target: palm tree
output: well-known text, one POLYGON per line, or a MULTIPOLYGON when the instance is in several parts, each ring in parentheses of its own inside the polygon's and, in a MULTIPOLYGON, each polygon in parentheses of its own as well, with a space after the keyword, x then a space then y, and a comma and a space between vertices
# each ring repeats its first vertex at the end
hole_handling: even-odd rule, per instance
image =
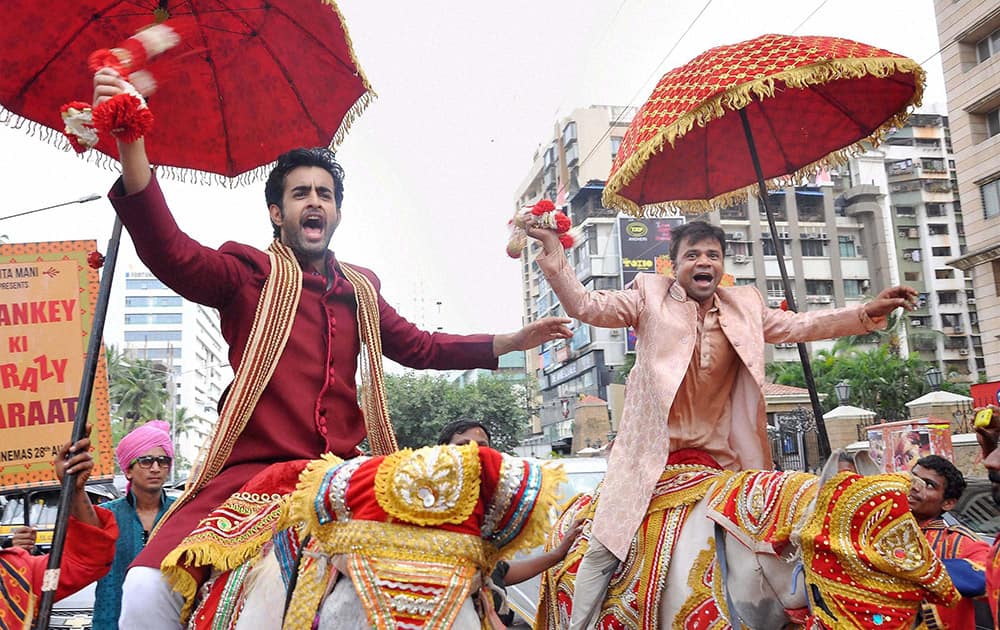
POLYGON ((107 358, 109 377, 109 395, 118 425, 114 433, 118 439, 146 421, 164 416, 168 399, 167 378, 167 371, 157 364, 143 359, 125 359, 119 351, 113 347, 108 347, 107 358))

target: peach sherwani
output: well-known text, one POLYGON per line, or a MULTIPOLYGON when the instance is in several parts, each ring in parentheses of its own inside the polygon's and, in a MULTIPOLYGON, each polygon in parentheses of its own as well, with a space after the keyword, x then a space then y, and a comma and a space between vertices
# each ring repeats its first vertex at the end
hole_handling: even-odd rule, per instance
MULTIPOLYGON (((593 523, 593 535, 620 559, 624 559, 631 542, 644 517, 655 484, 666 465, 671 435, 666 419, 690 364, 698 330, 698 306, 671 277, 642 273, 623 291, 587 291, 575 276, 563 253, 539 256, 536 260, 569 316, 600 327, 633 327, 637 333, 636 361, 628 379, 623 413, 593 523)), ((885 318, 870 319, 861 307, 796 313, 768 308, 755 286, 718 288, 719 322, 740 363, 731 392, 732 427, 728 442, 738 469, 767 469, 772 465, 766 433, 766 418, 762 387, 764 380, 764 344, 818 340, 868 332, 885 325, 885 318)))

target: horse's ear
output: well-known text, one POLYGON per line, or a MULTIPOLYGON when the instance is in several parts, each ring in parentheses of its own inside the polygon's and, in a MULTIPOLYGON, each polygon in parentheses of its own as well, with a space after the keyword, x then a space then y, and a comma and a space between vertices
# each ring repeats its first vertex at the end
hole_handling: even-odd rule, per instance
POLYGON ((819 476, 819 485, 820 489, 830 479, 841 471, 841 462, 849 455, 842 449, 837 449, 833 451, 823 467, 819 476))
POLYGON ((882 472, 870 454, 870 451, 866 449, 857 452, 853 454, 853 459, 856 471, 863 476, 867 476, 879 474, 882 472))

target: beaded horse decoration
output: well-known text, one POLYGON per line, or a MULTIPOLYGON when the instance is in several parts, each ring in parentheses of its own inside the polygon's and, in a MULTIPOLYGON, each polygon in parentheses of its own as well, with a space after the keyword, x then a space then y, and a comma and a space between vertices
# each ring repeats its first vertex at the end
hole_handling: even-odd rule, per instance
MULTIPOLYGON (((327 556, 341 556, 373 628, 421 627, 430 630, 451 628, 463 601, 471 595, 480 575, 488 575, 497 561, 541 544, 549 525, 549 514, 557 505, 556 486, 566 478, 562 470, 519 459, 471 443, 463 446, 440 446, 400 451, 384 457, 358 458, 344 462, 332 456, 312 462, 303 473, 290 505, 290 521, 299 524, 301 536, 309 535, 313 546, 327 556)), ((310 627, 326 588, 322 566, 316 562, 301 565, 284 627, 310 627)))
POLYGON ((960 597, 939 559, 934 555, 911 513, 907 499, 910 483, 906 475, 889 474, 864 477, 851 472, 843 472, 830 479, 820 491, 814 513, 801 534, 802 554, 813 617, 807 627, 811 629, 847 627, 886 630, 911 630, 922 601, 949 606, 957 602, 960 597))

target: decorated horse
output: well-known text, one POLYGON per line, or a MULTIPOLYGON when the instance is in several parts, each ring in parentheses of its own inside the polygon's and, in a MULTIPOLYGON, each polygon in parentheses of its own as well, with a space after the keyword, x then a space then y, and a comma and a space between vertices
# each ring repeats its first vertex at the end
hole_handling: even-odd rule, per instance
POLYGON ((439 446, 344 461, 330 455, 321 460, 276 464, 257 476, 209 516, 163 561, 164 574, 187 599, 183 614, 189 628, 228 628, 427 629, 502 627, 494 611, 488 576, 497 561, 543 543, 559 501, 555 488, 566 479, 561 469, 509 456, 473 443, 461 446, 439 446))
MULTIPOLYGON (((900 474, 863 476, 851 471, 837 472, 834 464, 823 477, 797 472, 751 471, 731 472, 700 466, 667 466, 657 485, 646 518, 625 559, 613 575, 595 626, 601 630, 638 629, 721 630, 730 628, 773 629, 800 627, 812 629, 870 628, 901 630, 926 627, 919 618, 921 602, 956 603, 959 596, 941 563, 931 551, 908 507, 909 477, 900 474)), ((580 495, 563 511, 546 543, 552 547, 575 519, 589 521, 562 563, 544 573, 535 628, 545 630, 568 628, 575 576, 588 543, 595 502, 600 500, 600 486, 593 494, 580 495)))

